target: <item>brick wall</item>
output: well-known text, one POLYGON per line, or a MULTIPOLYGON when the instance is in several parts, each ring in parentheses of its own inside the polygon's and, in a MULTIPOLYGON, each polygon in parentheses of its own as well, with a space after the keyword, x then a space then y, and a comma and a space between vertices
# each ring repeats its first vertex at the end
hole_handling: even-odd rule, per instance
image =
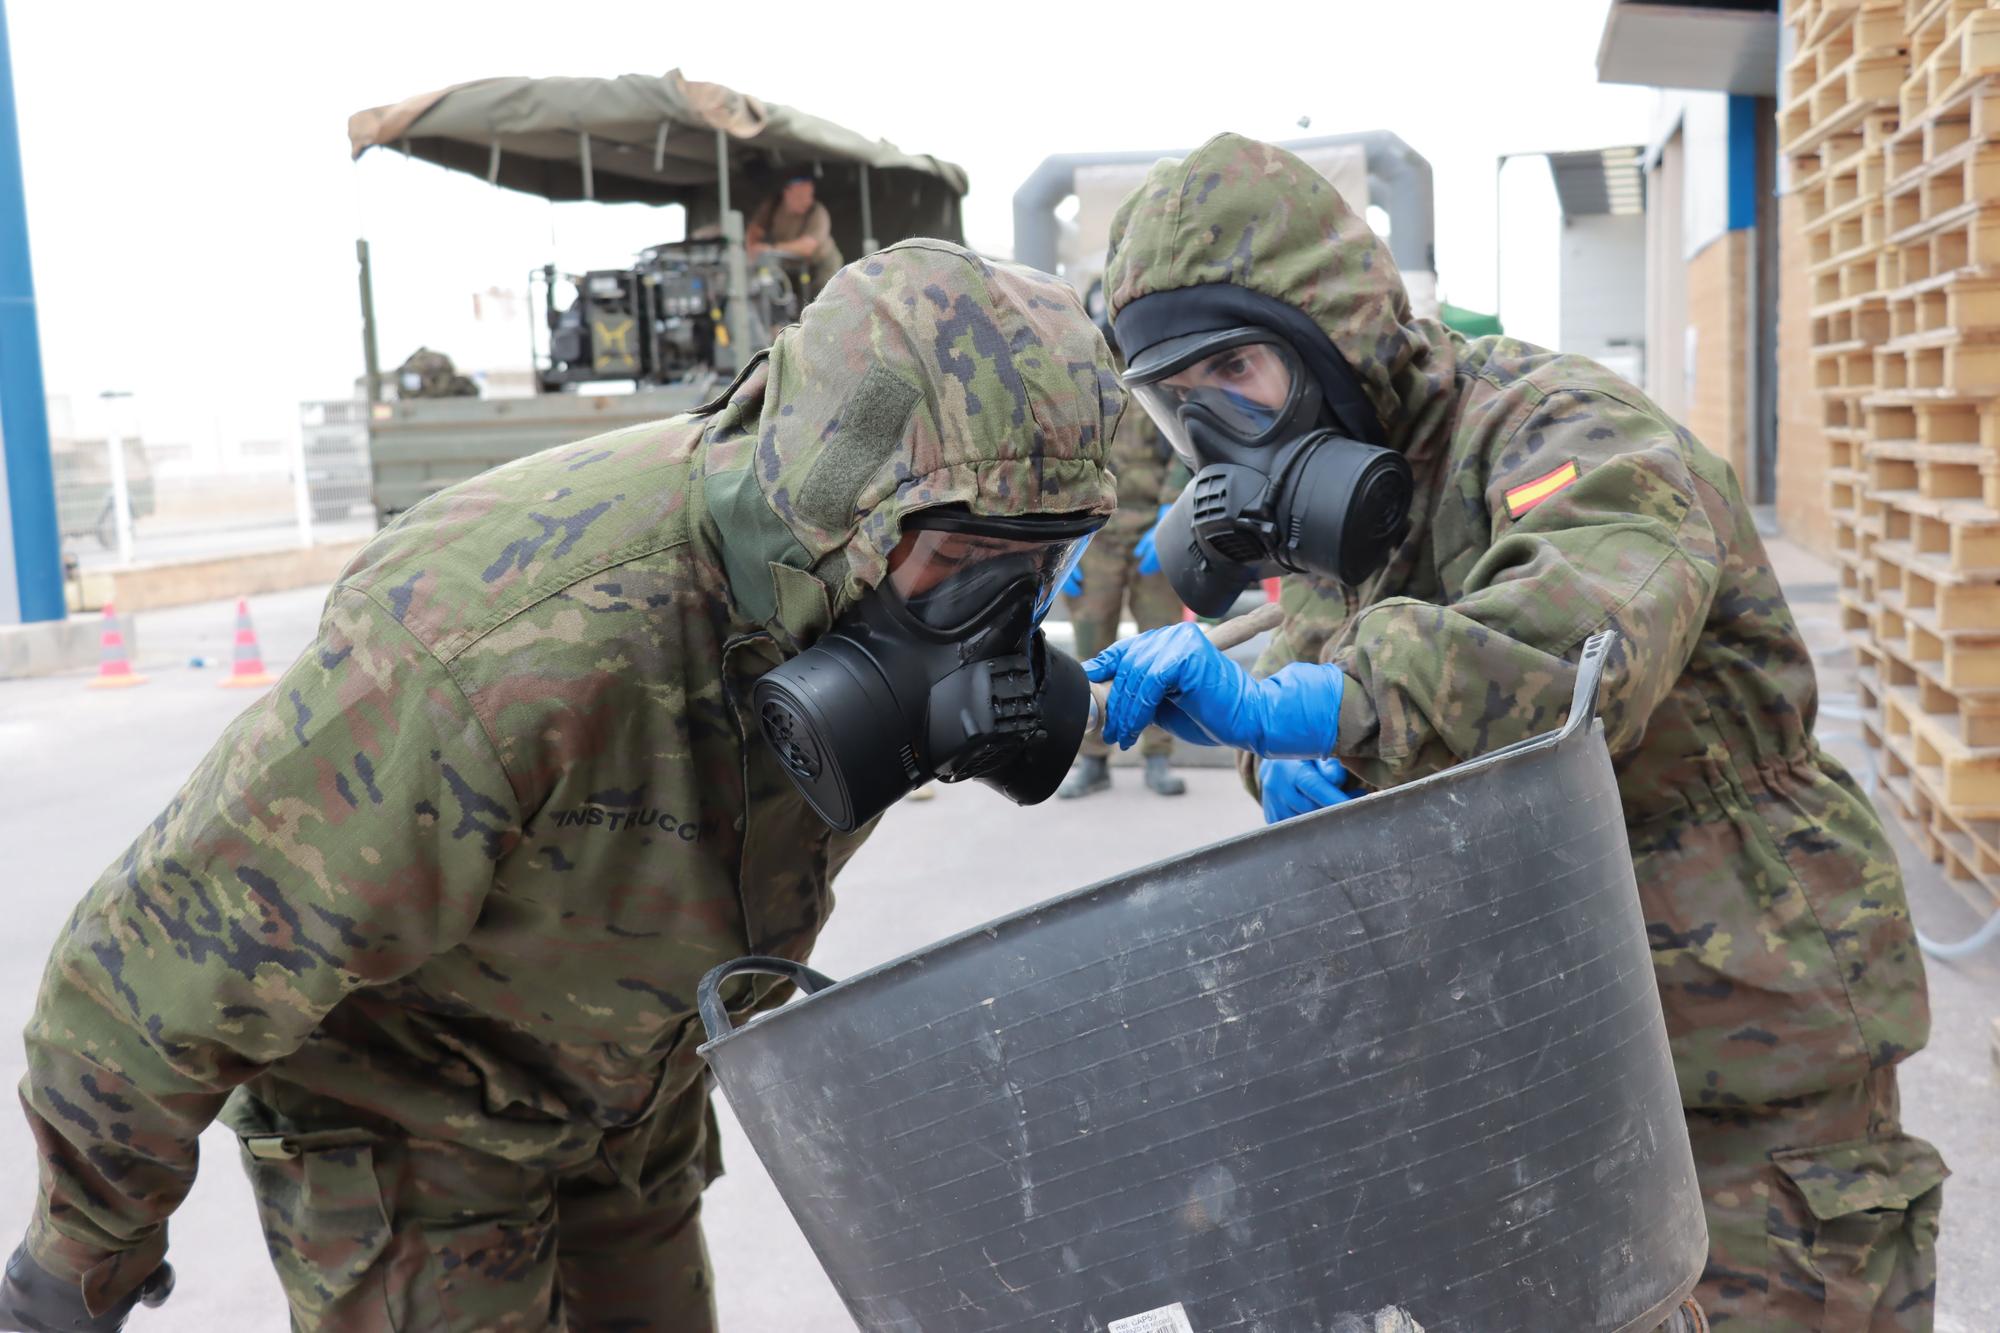
POLYGON ((1702 250, 1689 264, 1687 280, 1688 325, 1692 332, 1690 385, 1684 422, 1712 451, 1728 459, 1741 479, 1750 476, 1745 429, 1747 262, 1752 233, 1746 230, 1726 233, 1702 250))

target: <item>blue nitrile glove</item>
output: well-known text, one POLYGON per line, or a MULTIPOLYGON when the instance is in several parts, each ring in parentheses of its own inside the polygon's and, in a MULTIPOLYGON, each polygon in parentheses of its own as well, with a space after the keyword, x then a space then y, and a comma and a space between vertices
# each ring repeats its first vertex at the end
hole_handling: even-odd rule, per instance
POLYGON ((1255 679, 1216 648, 1197 625, 1186 621, 1120 641, 1083 664, 1090 681, 1111 681, 1103 734, 1107 742, 1130 749, 1148 724, 1157 724, 1190 743, 1227 745, 1269 758, 1317 758, 1329 755, 1335 746, 1345 674, 1338 666, 1294 663, 1264 681, 1255 679))
POLYGON ((1137 572, 1143 576, 1161 573, 1161 565, 1155 541, 1158 527, 1172 506, 1160 505, 1154 524, 1147 529, 1136 544, 1135 553, 1138 558, 1137 572))
POLYGON ((1336 758, 1296 760, 1264 760, 1257 766, 1263 811, 1268 825, 1354 799, 1343 787, 1347 772, 1336 758))

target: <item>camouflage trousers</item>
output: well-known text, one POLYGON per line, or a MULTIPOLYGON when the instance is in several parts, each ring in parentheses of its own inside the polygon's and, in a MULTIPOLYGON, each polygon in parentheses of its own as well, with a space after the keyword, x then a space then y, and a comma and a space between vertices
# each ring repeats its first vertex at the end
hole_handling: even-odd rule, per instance
POLYGON ((1872 1073, 1863 1083, 1784 1103, 1732 1112, 1688 1110, 1687 1119, 1710 1236, 1710 1256, 1696 1295, 1718 1333, 1926 1333, 1934 1326, 1936 1245, 1946 1168, 1931 1144, 1902 1133, 1894 1067, 1872 1073))
POLYGON ((700 1190, 720 1164, 688 1165, 685 1134, 662 1135, 676 1145, 667 1168, 624 1182, 602 1159, 560 1174, 533 1169, 447 1143, 392 1137, 368 1130, 332 1129, 265 1135, 247 1133, 237 1126, 271 1256, 289 1301, 295 1333, 711 1333, 716 1327, 712 1277, 699 1219, 700 1190))
MULTIPOLYGON (((1115 641, 1124 610, 1128 605, 1137 628, 1142 631, 1175 623, 1183 617, 1183 607, 1164 574, 1139 575, 1135 547, 1143 529, 1131 532, 1099 531, 1080 561, 1084 578, 1082 594, 1065 599, 1076 641, 1076 655, 1080 660, 1098 653, 1115 641)), ((1139 747, 1142 755, 1171 754, 1175 742, 1170 733, 1152 726, 1143 733, 1139 747)), ((1111 751, 1099 732, 1086 736, 1080 753, 1103 758, 1111 751)))

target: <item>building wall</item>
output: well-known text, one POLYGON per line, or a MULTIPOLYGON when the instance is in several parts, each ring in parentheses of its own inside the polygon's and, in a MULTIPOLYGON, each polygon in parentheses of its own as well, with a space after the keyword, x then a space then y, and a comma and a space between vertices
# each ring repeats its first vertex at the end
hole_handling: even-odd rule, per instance
POLYGON ((1560 345, 1565 351, 1591 357, 1639 384, 1644 384, 1646 276, 1646 224, 1643 215, 1619 216, 1606 214, 1565 219, 1561 239, 1561 284, 1560 345))
POLYGON ((1832 515, 1827 503, 1826 480, 1829 458, 1821 399, 1814 390, 1811 351, 1810 285, 1807 273, 1801 196, 1789 193, 1780 199, 1779 268, 1777 506, 1778 523, 1785 536, 1830 559, 1835 554, 1832 515))
POLYGON ((1727 458, 1741 479, 1750 477, 1746 423, 1748 376, 1746 337, 1748 265, 1752 232, 1738 230, 1723 233, 1687 265, 1686 371, 1688 387, 1683 423, 1713 451, 1727 458))
POLYGON ((1752 424, 1753 330, 1750 326, 1757 218, 1754 123, 1745 117, 1745 100, 1718 93, 1669 92, 1661 94, 1648 187, 1647 375, 1649 392, 1712 450, 1730 461, 1750 500, 1767 503, 1771 497, 1756 495, 1752 424))
POLYGON ((1689 368, 1686 363, 1687 295, 1685 250, 1681 239, 1684 228, 1683 192, 1685 176, 1685 152, 1680 134, 1674 133, 1660 146, 1655 166, 1648 172, 1647 217, 1647 343, 1645 353, 1646 387, 1650 395, 1670 414, 1685 419, 1689 401, 1689 368))

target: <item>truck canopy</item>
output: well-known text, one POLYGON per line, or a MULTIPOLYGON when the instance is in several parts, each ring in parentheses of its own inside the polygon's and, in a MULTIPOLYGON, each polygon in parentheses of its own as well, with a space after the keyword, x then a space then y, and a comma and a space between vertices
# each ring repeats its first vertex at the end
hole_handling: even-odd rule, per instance
POLYGON ((662 76, 630 74, 611 78, 494 78, 465 83, 355 113, 347 125, 354 158, 374 147, 393 146, 416 158, 554 201, 634 202, 685 207, 689 234, 720 220, 718 131, 727 141, 730 205, 747 216, 791 174, 804 169, 816 176, 816 195, 831 214, 836 244, 850 257, 864 253, 864 222, 879 245, 918 235, 963 242, 960 202, 968 184, 964 169, 931 156, 907 154, 884 140, 870 139, 827 120, 709 82, 691 81, 675 69, 662 76))

